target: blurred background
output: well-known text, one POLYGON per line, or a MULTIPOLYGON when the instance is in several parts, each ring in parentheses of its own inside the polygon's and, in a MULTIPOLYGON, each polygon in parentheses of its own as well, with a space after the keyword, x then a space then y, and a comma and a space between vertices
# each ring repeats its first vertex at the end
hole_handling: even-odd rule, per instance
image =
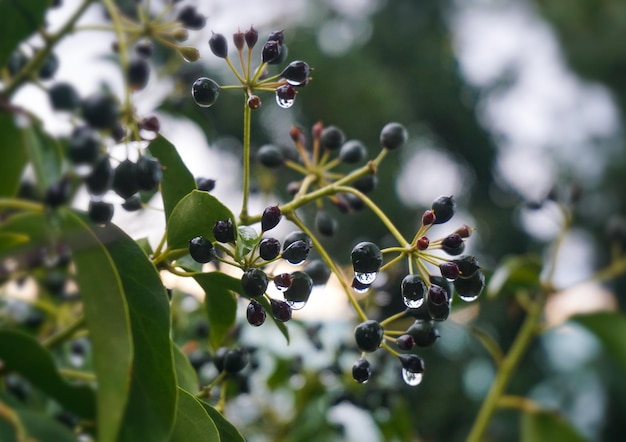
MULTIPOLYGON (((387 157, 378 174, 378 186, 370 195, 408 237, 414 235, 424 211, 438 195, 454 195, 460 210, 450 227, 439 227, 442 235, 464 223, 478 228, 468 244, 468 252, 477 255, 488 276, 510 255, 544 254, 563 221, 556 202, 576 201, 574 228, 567 236, 557 269, 557 283, 562 289, 582 281, 609 260, 626 218, 626 194, 623 115, 626 108, 626 4, 621 0, 465 0, 308 0, 217 0, 195 4, 208 19, 204 30, 191 33, 189 44, 199 48, 202 58, 193 64, 170 59, 172 53, 157 51, 149 87, 135 95, 139 115, 157 114, 164 134, 177 146, 193 174, 216 179, 215 195, 234 208, 240 205, 241 95, 224 90, 215 106, 201 109, 191 100, 190 89, 195 78, 208 75, 224 85, 237 83, 224 62, 211 54, 207 42, 212 31, 228 35, 254 25, 262 39, 273 30, 284 29, 290 60, 305 60, 313 69, 311 83, 299 92, 294 106, 288 110, 277 107, 271 94, 262 97, 263 107, 253 115, 253 151, 267 143, 290 147, 289 129, 295 124, 307 132, 316 121, 341 127, 348 138, 362 140, 372 158, 377 154, 380 129, 389 121, 404 123, 411 135, 407 146, 387 157)), ((427 368, 425 380, 418 388, 403 385, 396 362, 383 355, 374 355, 375 376, 366 386, 356 385, 347 373, 358 355, 352 341, 352 319, 344 298, 328 289, 317 289, 313 296, 324 315, 310 314, 291 327, 294 336, 289 347, 267 326, 261 334, 242 327, 242 339, 256 348, 259 368, 242 379, 242 393, 226 413, 251 440, 463 441, 495 371, 487 352, 469 332, 468 321, 488 331, 505 350, 523 319, 523 310, 504 295, 459 310, 440 327, 441 340, 421 353, 427 368)), ((561 411, 588 441, 619 441, 626 429, 622 417, 626 409, 626 382, 622 372, 603 354, 594 338, 572 324, 561 324, 573 310, 623 309, 625 282, 623 278, 610 285, 591 284, 569 292, 545 312, 552 327, 532 348, 510 388, 513 394, 527 395, 547 407, 561 411)), ((83 96, 105 85, 121 95, 122 79, 110 53, 113 34, 87 31, 65 39, 57 49, 61 63, 56 80, 72 81, 83 96)), ((322 241, 341 264, 349 265, 349 251, 356 242, 366 239, 383 245, 391 242, 383 225, 366 210, 345 215, 328 203, 325 208, 340 222, 336 237, 322 241)), ((298 176, 258 167, 253 172, 255 210, 289 199, 285 186, 298 176)), ((385 317, 400 310, 399 271, 387 275, 367 304, 372 317, 385 317)), ((163 227, 150 212, 139 215, 117 211, 114 220, 136 236, 159 240, 163 227)), ((24 88, 17 100, 43 117, 50 132, 69 132, 70 124, 47 110, 42 90, 24 88)), ((517 440, 519 413, 501 410, 493 420, 492 440, 517 440)), ((189 312, 189 318, 179 320, 181 338, 193 339, 193 318, 201 316, 193 300, 180 293, 179 312, 189 312)), ((77 3, 68 0, 48 17, 52 26, 71 13, 77 3)), ((84 25, 104 21, 103 10, 93 7, 84 25)), ((118 2, 132 14, 135 2, 118 2)), ((312 224, 313 208, 301 213, 312 224)), ((210 378, 212 366, 197 365, 210 378)), ((151 1, 154 12, 162 10, 163 3, 151 1)), ((291 229, 282 223, 282 235, 291 229)))

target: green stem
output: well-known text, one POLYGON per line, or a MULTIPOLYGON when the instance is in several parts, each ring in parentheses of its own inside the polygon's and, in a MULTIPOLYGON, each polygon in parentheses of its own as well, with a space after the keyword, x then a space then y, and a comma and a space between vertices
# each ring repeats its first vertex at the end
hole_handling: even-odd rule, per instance
POLYGON ((94 373, 64 368, 59 368, 59 372, 62 376, 70 378, 89 382, 93 382, 97 380, 97 379, 94 373))
POLYGON ((72 337, 75 333, 85 325, 85 316, 81 316, 78 318, 66 328, 62 330, 56 334, 51 336, 45 340, 42 344, 45 348, 50 349, 55 347, 61 344, 72 337))
POLYGON ((12 209, 40 213, 44 212, 44 207, 42 204, 19 199, 9 198, 0 198, 0 209, 12 209))
POLYGON ((401 319, 405 317, 408 311, 404 310, 391 316, 380 322, 380 326, 381 324, 382 328, 398 319, 401 319))
POLYGON ((242 224, 249 224, 248 207, 250 172, 250 155, 251 109, 247 104, 247 100, 244 98, 244 111, 243 134, 243 198, 241 211, 239 217, 242 224))

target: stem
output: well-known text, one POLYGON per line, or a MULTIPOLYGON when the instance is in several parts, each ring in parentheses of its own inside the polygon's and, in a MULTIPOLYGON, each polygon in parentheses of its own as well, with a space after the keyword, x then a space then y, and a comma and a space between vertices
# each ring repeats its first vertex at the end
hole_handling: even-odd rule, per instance
POLYGON ((391 316, 380 322, 380 326, 381 324, 382 328, 398 319, 401 319, 405 317, 407 313, 407 310, 404 310, 391 316))
POLYGON ((0 209, 12 209, 28 211, 32 212, 41 213, 44 211, 44 207, 42 204, 19 199, 9 198, 0 198, 0 209))
POLYGON ((77 331, 85 325, 85 316, 81 316, 68 326, 68 327, 43 341, 42 345, 46 348, 49 349, 53 348, 61 344, 72 337, 77 331))
POLYGON ((243 134, 243 198, 241 211, 239 217, 242 224, 249 224, 248 207, 250 172, 250 149, 251 115, 251 109, 247 104, 247 100, 244 98, 244 111, 243 134))
POLYGON ((17 412, 6 404, 0 400, 0 420, 6 421, 13 429, 15 433, 16 442, 31 442, 34 440, 29 438, 27 433, 21 421, 17 412))
POLYGON ((64 368, 59 368, 59 375, 70 378, 89 382, 93 382, 97 380, 96 376, 94 373, 64 368))

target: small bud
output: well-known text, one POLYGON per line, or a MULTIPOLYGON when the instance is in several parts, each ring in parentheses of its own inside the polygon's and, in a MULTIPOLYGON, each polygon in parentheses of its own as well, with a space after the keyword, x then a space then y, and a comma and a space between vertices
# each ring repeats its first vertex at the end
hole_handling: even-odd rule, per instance
POLYGON ((292 140, 296 143, 302 143, 304 142, 304 138, 302 132, 300 128, 296 126, 292 126, 291 130, 290 128, 289 134, 292 140))
POLYGON ((460 235, 454 233, 449 235, 442 240, 441 245, 442 250, 450 255, 459 255, 463 252, 465 245, 463 240, 460 235))
POLYGON ((277 288, 282 291, 284 291, 288 289, 291 285, 292 279, 292 277, 290 273, 283 273, 276 275, 274 278, 274 283, 277 288))
POLYGON ((425 236, 422 237, 417 240, 417 246, 418 250, 426 250, 428 247, 430 243, 429 238, 425 236))
POLYGON ((175 40, 179 42, 183 42, 187 40, 189 35, 189 34, 187 30, 183 28, 179 28, 174 31, 172 35, 175 40))
POLYGON ((199 60, 200 56, 199 50, 193 47, 185 46, 178 46, 178 50, 181 55, 186 61, 190 62, 194 62, 198 60, 199 60))
POLYGON ((159 132, 160 128, 160 123, 157 117, 155 116, 149 116, 145 118, 139 123, 139 124, 142 129, 152 132, 159 132))
POLYGON ((228 45, 226 37, 222 34, 218 33, 212 33, 212 34, 209 40, 209 44, 210 48, 214 55, 221 58, 227 58, 228 54, 228 45))
POLYGON ((237 50, 240 51, 243 49, 245 42, 245 34, 239 30, 235 33, 233 35, 233 42, 237 50))
POLYGON ((435 214, 433 210, 426 210, 423 215, 422 220, 422 225, 425 226, 429 226, 435 223, 436 219, 435 214))
POLYGON ((255 110, 259 109, 262 106, 262 102, 259 96, 255 95, 250 95, 247 101, 247 104, 250 109, 255 110))
POLYGON ((319 121, 313 125, 312 129, 312 133, 313 139, 320 139, 321 137, 322 132, 324 128, 323 123, 319 121))
POLYGON ((249 30, 245 32, 244 36, 246 44, 250 50, 254 47, 258 40, 258 31, 257 31, 251 26, 249 30))
POLYGON ((475 230, 475 228, 470 227, 464 224, 453 232, 454 233, 458 234, 462 238, 467 238, 471 236, 471 235, 475 230))
POLYGON ((413 337, 409 334, 405 334, 400 336, 396 339, 396 345, 402 350, 408 351, 412 349, 415 345, 415 341, 413 337))
POLYGON ((460 270, 458 265, 454 262, 444 262, 439 265, 439 268, 442 276, 450 280, 456 280, 460 274, 460 270))

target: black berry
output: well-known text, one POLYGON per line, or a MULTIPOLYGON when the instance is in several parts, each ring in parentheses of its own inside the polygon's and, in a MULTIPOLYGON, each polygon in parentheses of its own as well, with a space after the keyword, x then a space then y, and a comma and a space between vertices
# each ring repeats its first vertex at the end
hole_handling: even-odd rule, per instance
POLYGON ((426 294, 426 285, 423 279, 418 274, 408 274, 403 279, 401 285, 401 291, 404 302, 407 306, 415 308, 419 307, 422 303, 426 294))
POLYGON ((453 233, 444 238, 441 243, 441 247, 443 251, 450 255, 459 255, 464 252, 465 245, 464 241, 459 234, 453 233))
POLYGON ((427 309, 431 318, 437 321, 443 321, 447 319, 449 315, 451 306, 450 305, 450 298, 448 293, 445 288, 435 284, 431 284, 427 294, 427 309))
POLYGON ((283 245, 284 249, 282 254, 282 258, 292 264, 299 264, 305 260, 308 256, 311 249, 311 244, 304 240, 297 240, 286 247, 283 245))
POLYGON ((418 356, 414 354, 400 354, 399 357, 402 367, 407 371, 416 374, 422 374, 424 371, 424 367, 423 360, 418 356))
POLYGON ((95 162, 99 154, 101 143, 99 135, 92 129, 86 126, 82 126, 75 129, 73 132, 68 144, 68 158, 75 164, 90 164, 95 162))
POLYGON ((410 334, 406 334, 399 336, 396 340, 396 345, 402 350, 408 351, 412 349, 415 345, 415 341, 412 335, 410 334))
POLYGON ((223 34, 217 33, 212 33, 212 34, 209 40, 209 45, 212 53, 218 57, 223 58, 227 58, 228 54, 228 43, 226 38, 223 34))
POLYGON ((321 133, 320 140, 321 147, 327 150, 333 151, 337 150, 344 144, 345 140, 345 136, 342 130, 335 126, 328 126, 323 129, 321 133))
POLYGON ((162 168, 160 162, 156 159, 145 156, 141 156, 136 163, 137 171, 137 181, 139 189, 145 191, 150 191, 156 189, 162 178, 162 168))
POLYGON ((242 275, 241 282, 244 294, 252 299, 263 295, 267 289, 269 281, 267 275, 261 270, 257 268, 253 268, 248 270, 242 275))
POLYGON ((370 364, 365 358, 359 358, 354 364, 352 368, 352 375, 354 380, 359 383, 366 383, 369 379, 371 375, 371 371, 370 364))
POLYGON ((93 195, 100 195, 106 192, 111 187, 113 175, 113 170, 108 157, 101 157, 94 165, 91 172, 85 179, 88 192, 93 195))
POLYGON ((378 271, 382 265, 383 261, 382 253, 376 244, 369 242, 361 242, 354 247, 351 253, 351 257, 353 268, 355 273, 374 273, 378 271))
POLYGON ((248 323, 254 326, 258 326, 262 325, 265 321, 266 317, 266 313, 265 309, 262 304, 255 300, 256 299, 251 299, 246 311, 246 316, 248 323))
POLYGON ((135 50, 138 55, 145 58, 149 58, 152 56, 153 50, 153 46, 151 41, 146 39, 147 40, 142 40, 137 43, 135 47, 135 50))
POLYGON ((440 336, 432 320, 417 319, 409 328, 406 333, 413 338, 415 345, 422 347, 428 347, 434 344, 439 337, 440 336))
POLYGON ((66 203, 69 197, 70 189, 70 181, 68 177, 64 177, 50 186, 46 192, 44 198, 44 203, 51 208, 55 208, 62 205, 66 203))
POLYGON ((480 268, 477 259, 473 256, 462 256, 452 261, 458 266, 459 272, 460 272, 459 277, 464 278, 469 278, 473 276, 480 268))
POLYGON ((196 180, 197 189, 202 191, 211 192, 215 187, 216 181, 214 180, 215 179, 198 177, 196 180))
POLYGON ((225 353, 223 363, 223 370, 227 373, 231 374, 240 372, 248 364, 249 360, 249 356, 247 351, 243 349, 239 348, 230 349, 225 353))
POLYGON ((408 133, 405 127, 398 123, 393 122, 385 125, 381 131, 380 136, 380 143, 382 147, 389 150, 393 150, 398 148, 405 144, 408 138, 408 133))
POLYGON ((279 58, 281 50, 281 44, 276 41, 267 41, 264 45, 262 51, 262 59, 263 63, 270 63, 275 60, 279 58))
POLYGON ((200 77, 192 84, 192 95, 196 104, 202 107, 210 107, 217 101, 220 91, 220 86, 212 79, 205 77, 200 77))
POLYGON ((384 330, 380 323, 374 320, 366 320, 358 325, 355 329, 354 334, 357 345, 360 350, 367 352, 372 352, 378 349, 383 339, 384 330))
POLYGON ((439 267, 442 276, 450 280, 454 280, 460 276, 460 271, 459 267, 456 262, 452 261, 447 261, 440 264, 439 267))
POLYGON ((282 215, 280 208, 277 206, 270 206, 264 209, 261 219, 261 226, 263 233, 270 230, 277 226, 281 219, 282 215))
POLYGON ((141 90, 145 88, 149 80, 150 71, 150 67, 146 59, 142 57, 138 57, 131 60, 130 61, 127 68, 126 75, 128 86, 133 90, 141 90))
POLYGON ((113 178, 112 189, 120 196, 125 199, 127 199, 133 195, 139 190, 137 172, 137 164, 127 159, 119 164, 115 169, 113 178))
POLYGON ((197 262, 202 263, 207 263, 213 260, 216 256, 216 252, 214 247, 212 243, 207 239, 201 236, 198 236, 189 241, 189 253, 193 259, 197 262))
POLYGON ((52 78, 57 71, 59 66, 59 60, 55 53, 51 53, 45 60, 38 73, 39 78, 42 80, 47 80, 52 78))
POLYGON ((284 298, 292 307, 294 309, 302 308, 306 302, 307 302, 312 290, 313 282, 310 276, 306 273, 302 271, 296 271, 291 274, 291 283, 288 289, 284 293, 284 298))
POLYGON ((315 222, 316 230, 321 234, 325 236, 332 237, 336 233, 337 227, 337 222, 329 213, 324 210, 318 210, 316 215, 315 222))
POLYGON ((187 5, 180 10, 176 19, 181 22, 185 28, 193 30, 200 30, 205 26, 206 22, 206 18, 202 14, 198 13, 195 7, 191 5, 187 5))
POLYGON ((339 158, 342 162, 350 164, 356 163, 364 160, 367 154, 367 151, 365 147, 360 141, 356 140, 349 140, 342 145, 339 152, 339 158))
POLYGON ((86 98, 82 102, 82 115, 86 122, 92 127, 96 129, 112 129, 118 122, 120 112, 118 103, 116 101, 111 95, 103 93, 97 93, 86 98))
POLYGON ((123 209, 129 212, 140 210, 143 206, 142 200, 138 194, 135 194, 129 198, 124 201, 121 205, 123 209))
POLYGON ((113 216, 114 212, 114 208, 113 204, 102 201, 98 201, 90 200, 88 208, 88 213, 90 218, 94 223, 99 224, 108 224, 111 220, 113 216))
POLYGON ((282 322, 290 321, 292 315, 292 311, 291 307, 287 302, 279 300, 271 299, 272 314, 275 319, 282 322))
POLYGON ((302 86, 306 85, 309 79, 310 69, 307 63, 303 61, 294 61, 287 65, 279 75, 286 80, 290 84, 294 86, 302 86))
POLYGON ((437 199, 433 202, 431 207, 435 215, 435 219, 434 224, 440 224, 444 223, 448 221, 452 218, 455 213, 456 209, 456 204, 454 198, 451 196, 442 196, 437 199))
POLYGON ((234 226, 231 219, 226 220, 218 220, 214 225, 212 232, 214 237, 218 242, 223 243, 235 242, 235 237, 234 226))
POLYGON ((259 254, 261 258, 269 262, 279 256, 280 252, 281 246, 280 242, 276 239, 271 237, 265 237, 260 241, 259 246, 259 254))
POLYGON ((365 194, 372 192, 376 187, 378 181, 376 175, 367 175, 353 182, 353 187, 365 194))
POLYGON ((330 277, 330 270, 326 264, 322 260, 316 259, 309 262, 303 269, 304 272, 308 274, 311 278, 314 285, 323 285, 327 282, 330 277))
POLYGON ((459 278, 454 281, 454 287, 456 291, 462 299, 467 300, 472 300, 480 295, 485 286, 485 279, 483 273, 480 271, 476 271, 474 275, 469 278, 459 278))
POLYGON ((284 161, 284 155, 281 149, 276 146, 269 144, 267 144, 260 147, 257 153, 257 160, 264 166, 270 168, 274 168, 278 167, 282 165, 284 161))
POLYGON ((77 109, 80 105, 80 97, 77 91, 70 83, 60 82, 51 86, 48 92, 51 105, 53 109, 58 110, 71 111, 77 109))

